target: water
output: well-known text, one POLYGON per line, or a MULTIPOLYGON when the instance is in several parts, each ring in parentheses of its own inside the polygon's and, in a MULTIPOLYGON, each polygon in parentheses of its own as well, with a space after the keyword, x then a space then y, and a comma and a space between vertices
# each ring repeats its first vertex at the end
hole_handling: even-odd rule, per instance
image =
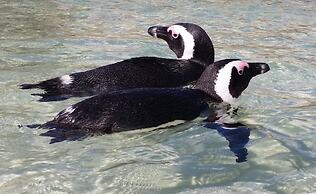
POLYGON ((115 1, 79 1, 72 0, 30 1, 18 0, 8 1, 0 0, 0 131, 0 193, 200 193, 260 193, 316 193, 316 81, 316 1, 187 1, 151 1, 135 0, 127 2, 115 1), (246 162, 237 163, 235 154, 229 149, 227 140, 214 129, 207 128, 197 121, 185 125, 152 132, 124 133, 91 138, 83 141, 61 143, 49 145, 49 138, 38 136, 43 131, 36 129, 30 129, 20 125, 35 123, 42 123, 49 120, 65 107, 82 99, 76 98, 61 102, 40 103, 28 92, 19 90, 16 85, 27 82, 34 82, 68 73, 90 69, 106 64, 136 56, 148 56, 175 57, 163 41, 151 38, 147 33, 147 27, 157 24, 172 24, 178 22, 193 22, 202 26, 212 38, 215 48, 217 60, 236 57, 252 61, 263 61, 269 63, 272 71, 254 79, 243 96, 240 111, 237 119, 251 127, 249 141, 245 147, 248 153, 246 162))

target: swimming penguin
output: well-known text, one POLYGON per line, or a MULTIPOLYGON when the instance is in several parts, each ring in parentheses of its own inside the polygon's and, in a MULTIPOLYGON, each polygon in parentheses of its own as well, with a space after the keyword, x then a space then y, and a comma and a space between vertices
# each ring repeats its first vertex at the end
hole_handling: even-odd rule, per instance
POLYGON ((137 88, 151 88, 172 87, 185 86, 198 79, 208 64, 214 63, 214 48, 211 40, 205 31, 200 27, 194 24, 186 23, 179 23, 169 26, 155 26, 148 29, 150 34, 166 41, 173 52, 175 52, 179 59, 170 59, 154 57, 141 57, 129 59, 87 71, 65 75, 34 84, 24 84, 20 85, 21 89, 31 89, 36 88, 43 89, 45 93, 31 95, 38 95, 43 98, 38 101, 47 101, 62 100, 76 96, 87 96, 94 95, 99 93, 117 90, 137 88))
POLYGON ((195 24, 189 23, 178 23, 171 26, 153 26, 148 29, 148 32, 151 36, 162 39, 166 41, 170 49, 176 54, 177 58, 182 59, 190 59, 206 65, 214 63, 214 48, 212 42, 210 38, 204 30, 204 29, 199 26, 195 24))
POLYGON ((50 143, 66 140, 72 140, 79 139, 94 135, 99 135, 138 129, 156 127, 175 121, 189 121, 199 117, 201 113, 205 114, 205 110, 209 115, 209 118, 214 117, 210 114, 216 113, 216 109, 208 108, 213 104, 224 102, 229 104, 233 104, 237 101, 241 94, 247 87, 251 79, 255 76, 269 71, 269 66, 265 63, 249 63, 236 59, 227 59, 216 62, 207 67, 197 82, 194 88, 143 88, 128 90, 109 92, 89 98, 71 106, 60 112, 53 120, 41 125, 41 128, 51 129, 41 135, 53 137, 50 143))

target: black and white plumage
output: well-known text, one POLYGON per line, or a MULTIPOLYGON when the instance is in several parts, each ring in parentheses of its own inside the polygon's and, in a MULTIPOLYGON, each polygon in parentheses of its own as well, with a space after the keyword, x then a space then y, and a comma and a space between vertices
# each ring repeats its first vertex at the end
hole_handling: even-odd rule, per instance
POLYGON ((61 111, 53 120, 41 125, 42 128, 48 128, 51 130, 41 135, 54 137, 51 142, 82 138, 93 135, 98 135, 131 130, 160 126, 164 124, 178 120, 185 121, 189 121, 199 117, 201 113, 208 112, 210 118, 217 112, 214 108, 209 108, 210 103, 218 103, 223 102, 231 104, 235 102, 241 94, 247 87, 252 77, 269 71, 269 66, 264 63, 248 63, 235 59, 228 59, 216 62, 212 65, 208 66, 197 83, 194 89, 174 88, 147 88, 110 92, 98 95, 80 102, 61 111))
POLYGON ((152 36, 162 39, 166 41, 170 49, 176 54, 179 59, 189 59, 197 61, 203 64, 208 65, 214 62, 215 53, 213 45, 211 40, 207 33, 204 30, 204 29, 197 25, 192 23, 179 23, 169 26, 153 26, 148 29, 148 33, 152 36))
POLYGON ((143 57, 133 58, 87 71, 70 74, 40 82, 36 84, 22 84, 21 89, 32 89, 36 88, 45 90, 45 93, 35 94, 42 97, 41 101, 63 100, 75 96, 88 96, 116 90, 151 87, 150 88, 172 87, 185 86, 197 80, 207 66, 214 62, 214 50, 211 40, 202 28, 194 24, 182 23, 169 26, 170 27, 158 26, 149 28, 148 32, 153 35, 166 41, 171 49, 174 51, 179 59, 170 59, 154 57, 143 57))

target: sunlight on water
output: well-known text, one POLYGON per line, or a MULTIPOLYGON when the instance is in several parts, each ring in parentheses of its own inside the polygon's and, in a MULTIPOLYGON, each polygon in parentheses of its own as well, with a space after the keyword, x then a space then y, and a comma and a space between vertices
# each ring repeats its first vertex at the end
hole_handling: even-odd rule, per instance
POLYGON ((316 106, 316 3, 312 1, 147 1, 136 0, 126 2, 114 1, 76 1, 72 0, 30 1, 0 1, 1 26, 0 37, 0 155, 0 193, 179 193, 316 193, 316 116, 315 112, 316 106), (91 138, 83 141, 65 142, 49 145, 49 139, 38 135, 44 131, 23 127, 27 124, 42 123, 49 120, 67 106, 81 100, 76 98, 61 102, 40 103, 29 92, 19 90, 16 85, 27 82, 34 82, 65 74, 89 69, 132 57, 141 56, 155 56, 175 58, 164 41, 154 39, 147 34, 147 27, 158 24, 168 25, 179 22, 193 22, 202 26, 212 38, 215 48, 217 60, 236 57, 251 61, 263 61, 269 63, 271 68, 270 72, 253 79, 243 97, 237 119, 251 128, 239 132, 245 136, 236 136, 240 140, 238 149, 230 144, 227 139, 241 134, 194 122, 166 129, 149 132, 123 133, 91 138), (246 162, 236 163, 238 158, 246 162))

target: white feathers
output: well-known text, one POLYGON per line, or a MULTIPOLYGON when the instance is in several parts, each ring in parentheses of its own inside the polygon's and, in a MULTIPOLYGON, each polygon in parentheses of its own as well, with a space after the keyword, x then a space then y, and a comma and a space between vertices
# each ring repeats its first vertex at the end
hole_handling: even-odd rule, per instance
POLYGON ((74 109, 73 106, 70 106, 68 107, 62 111, 62 112, 57 115, 55 119, 57 119, 62 116, 64 117, 66 117, 64 116, 69 117, 70 114, 75 111, 75 107, 74 109))
POLYGON ((72 83, 73 82, 73 78, 69 75, 63 75, 65 76, 61 76, 60 79, 63 85, 68 85, 72 83))
POLYGON ((67 108, 63 111, 65 114, 70 114, 76 109, 71 106, 67 108))
POLYGON ((217 95, 220 96, 223 101, 230 104, 234 102, 235 102, 236 99, 230 94, 229 87, 231 76, 231 72, 232 70, 230 66, 226 65, 226 66, 219 70, 215 84, 214 89, 217 95))
POLYGON ((215 84, 214 89, 217 95, 220 96, 223 101, 230 104, 236 104, 236 102, 237 98, 233 97, 230 92, 229 88, 231 77, 233 67, 236 67, 238 71, 243 69, 245 66, 249 67, 249 66, 246 62, 242 61, 232 61, 219 70, 217 75, 217 79, 215 80, 215 84))
POLYGON ((181 35, 184 43, 184 49, 183 54, 181 58, 182 59, 189 59, 193 58, 194 48, 195 44, 193 35, 186 30, 186 28, 180 25, 171 25, 167 30, 168 32, 171 31, 174 38, 177 38, 179 34, 181 35))

